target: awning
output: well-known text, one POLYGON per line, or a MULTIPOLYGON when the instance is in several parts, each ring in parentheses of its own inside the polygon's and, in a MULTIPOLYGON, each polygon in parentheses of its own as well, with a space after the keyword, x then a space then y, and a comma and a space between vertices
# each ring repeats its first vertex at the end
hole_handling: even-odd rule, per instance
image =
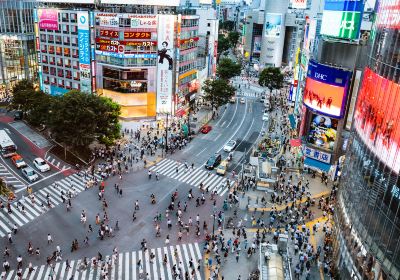
POLYGON ((301 139, 290 139, 290 144, 292 147, 296 147, 301 146, 302 142, 301 143, 301 139))
POLYGON ((290 124, 292 129, 296 129, 296 123, 295 118, 293 114, 289 114, 288 116, 290 124))
POLYGON ((331 165, 311 158, 306 157, 304 161, 304 167, 306 167, 310 168, 314 170, 326 172, 329 172, 331 165))

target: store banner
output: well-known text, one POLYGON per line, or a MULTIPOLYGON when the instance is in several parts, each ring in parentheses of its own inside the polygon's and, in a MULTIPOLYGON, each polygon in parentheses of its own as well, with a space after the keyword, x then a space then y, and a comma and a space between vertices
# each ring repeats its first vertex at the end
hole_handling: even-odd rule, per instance
POLYGON ((89 21, 89 15, 88 11, 80 11, 77 13, 78 25, 78 42, 79 54, 80 72, 80 76, 81 92, 92 92, 91 84, 91 80, 90 63, 91 63, 90 56, 91 51, 90 44, 89 21))
POLYGON ((158 15, 158 39, 157 43, 158 47, 157 76, 157 113, 167 113, 172 114, 173 112, 172 96, 173 90, 173 69, 175 56, 174 41, 174 33, 175 15, 158 15))
POLYGON ((56 9, 39 9, 37 10, 37 14, 39 21, 39 28, 41 29, 57 31, 59 30, 58 19, 58 12, 60 12, 56 9))
POLYGON ((307 0, 291 0, 292 8, 295 9, 306 9, 307 7, 307 0))
POLYGON ((304 146, 303 149, 303 153, 306 157, 314 159, 325 163, 329 164, 331 159, 331 154, 321 151, 317 150, 307 146, 304 146))

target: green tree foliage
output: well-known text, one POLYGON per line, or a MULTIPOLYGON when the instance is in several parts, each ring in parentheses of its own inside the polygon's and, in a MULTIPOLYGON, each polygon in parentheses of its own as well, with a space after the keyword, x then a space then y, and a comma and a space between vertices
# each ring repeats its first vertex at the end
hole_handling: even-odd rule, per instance
POLYGON ((229 50, 230 46, 230 42, 229 41, 223 34, 219 34, 218 38, 218 42, 217 51, 219 55, 228 50, 229 50))
POLYGON ((228 58, 224 58, 219 61, 217 68, 217 76, 222 79, 227 80, 233 77, 240 75, 241 71, 241 64, 235 62, 228 58))
POLYGON ((65 145, 73 148, 86 147, 96 139, 106 144, 111 144, 115 139, 119 137, 119 130, 118 117, 120 113, 120 106, 112 101, 108 98, 101 97, 77 91, 70 91, 64 95, 55 97, 52 103, 48 125, 53 137, 65 145))
POLYGON ((228 33, 228 38, 227 38, 231 46, 234 47, 236 46, 238 42, 240 37, 240 33, 236 31, 232 31, 228 33))
POLYGON ((12 109, 20 110, 24 112, 25 113, 29 112, 32 108, 37 93, 35 90, 32 82, 28 80, 21 80, 20 82, 15 85, 12 92, 13 96, 12 101, 9 107, 12 109))
POLYGON ((220 21, 219 24, 219 29, 222 30, 232 31, 234 28, 234 21, 220 21))
POLYGON ((41 91, 39 91, 35 93, 35 98, 32 102, 32 106, 30 112, 26 113, 25 118, 31 125, 36 126, 45 125, 48 119, 49 115, 50 107, 53 101, 53 96, 46 94, 41 91))
POLYGON ((215 79, 217 80, 206 80, 203 84, 203 88, 205 95, 204 94, 204 99, 210 103, 213 109, 215 109, 227 103, 228 103, 229 99, 235 94, 235 89, 229 84, 227 80, 219 79, 215 79))
POLYGON ((283 87, 283 84, 284 76, 281 72, 279 68, 269 67, 264 69, 263 69, 259 76, 259 84, 262 86, 268 87, 271 91, 274 89, 279 89, 283 87))

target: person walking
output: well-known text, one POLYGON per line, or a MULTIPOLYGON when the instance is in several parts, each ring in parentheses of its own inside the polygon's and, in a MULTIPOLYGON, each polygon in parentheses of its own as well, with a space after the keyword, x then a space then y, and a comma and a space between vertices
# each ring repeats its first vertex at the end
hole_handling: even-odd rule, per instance
POLYGON ((47 237, 47 241, 48 245, 51 243, 53 243, 53 240, 51 234, 50 236, 50 232, 47 237))

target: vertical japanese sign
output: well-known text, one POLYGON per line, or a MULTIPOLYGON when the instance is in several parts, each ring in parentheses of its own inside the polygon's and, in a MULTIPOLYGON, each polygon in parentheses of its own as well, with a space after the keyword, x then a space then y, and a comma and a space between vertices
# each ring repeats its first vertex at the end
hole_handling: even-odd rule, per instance
POLYGON ((86 11, 79 11, 77 15, 78 21, 78 36, 79 58, 80 73, 81 87, 81 92, 91 92, 91 85, 90 62, 90 44, 89 21, 89 13, 86 11))
POLYGON ((175 54, 174 45, 174 27, 175 15, 158 15, 158 27, 157 31, 158 35, 158 43, 157 41, 158 49, 157 74, 157 113, 168 113, 172 114, 172 104, 173 82, 173 67, 175 54))

